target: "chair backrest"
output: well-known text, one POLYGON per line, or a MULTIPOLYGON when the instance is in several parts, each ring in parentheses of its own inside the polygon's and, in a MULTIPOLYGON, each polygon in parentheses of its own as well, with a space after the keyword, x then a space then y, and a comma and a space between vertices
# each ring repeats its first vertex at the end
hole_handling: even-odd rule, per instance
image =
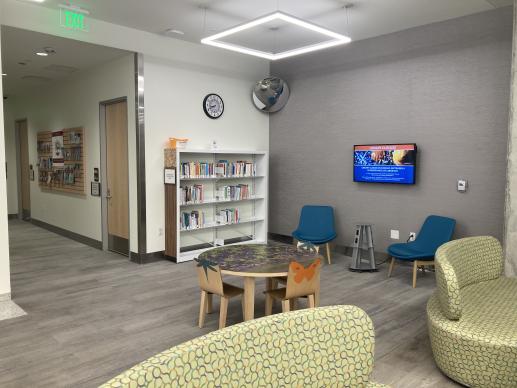
POLYGON ((450 319, 455 320, 461 318, 462 308, 461 295, 460 290, 469 285, 498 278, 502 275, 504 264, 502 247, 498 240, 489 236, 463 238, 444 244, 438 250, 435 257, 436 267, 436 275, 438 290, 438 296, 443 313, 450 319))
POLYGON ((307 309, 274 315, 238 324, 216 331, 174 347, 145 361, 116 377, 101 387, 106 388, 137 386, 189 386, 196 387, 219 386, 278 386, 307 387, 311 386, 328 387, 369 387, 374 358, 374 328, 371 320, 364 311, 354 306, 329 306, 315 309, 307 309))
POLYGON ((329 206, 307 205, 302 208, 299 221, 298 230, 305 235, 316 236, 323 236, 325 237, 331 234, 335 233, 333 208, 329 206))
POLYGON ((426 218, 416 239, 413 243, 426 251, 432 251, 434 252, 443 244, 450 241, 453 235, 456 222, 454 219, 446 217, 431 215, 426 218))
POLYGON ((197 272, 200 288, 205 291, 218 295, 223 296, 223 285, 222 278, 219 266, 205 259, 195 259, 196 270, 197 272))
POLYGON ((319 258, 309 265, 310 266, 305 267, 301 264, 295 261, 290 262, 287 279, 286 290, 286 298, 289 299, 303 296, 314 295, 319 287, 320 279, 321 260, 319 258))

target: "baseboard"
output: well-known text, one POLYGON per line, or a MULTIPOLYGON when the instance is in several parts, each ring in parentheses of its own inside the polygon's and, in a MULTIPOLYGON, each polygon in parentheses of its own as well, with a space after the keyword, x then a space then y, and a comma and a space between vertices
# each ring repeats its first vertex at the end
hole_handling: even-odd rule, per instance
POLYGON ((8 214, 8 220, 17 219, 18 219, 18 213, 13 213, 15 214, 8 214))
POLYGON ((11 293, 7 293, 3 294, 0 294, 0 302, 3 302, 11 300, 11 293))
POLYGON ((154 252, 142 254, 140 253, 130 252, 130 261, 131 261, 138 264, 147 264, 165 260, 170 261, 174 261, 175 263, 175 259, 165 255, 163 250, 158 252, 154 252))
MULTIPOLYGON (((288 244, 293 244, 293 238, 294 237, 275 233, 268 233, 269 240, 271 240, 288 244)), ((336 252, 343 254, 343 255, 351 257, 353 253, 353 247, 343 245, 335 244, 331 244, 331 249, 336 252)), ((379 252, 375 251, 374 254, 376 261, 382 263, 386 261, 390 256, 385 252, 379 252)))
POLYGON ((29 221, 33 224, 37 226, 45 229, 62 236, 81 243, 89 246, 94 248, 102 250, 102 242, 67 230, 47 223, 33 218, 29 221))

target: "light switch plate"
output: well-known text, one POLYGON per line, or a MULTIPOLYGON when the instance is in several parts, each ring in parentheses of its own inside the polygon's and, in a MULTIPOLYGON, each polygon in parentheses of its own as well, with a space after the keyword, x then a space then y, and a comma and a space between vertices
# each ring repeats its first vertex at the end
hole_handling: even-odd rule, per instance
POLYGON ((393 239, 397 240, 401 237, 400 236, 399 230, 391 230, 390 235, 391 239, 393 239))

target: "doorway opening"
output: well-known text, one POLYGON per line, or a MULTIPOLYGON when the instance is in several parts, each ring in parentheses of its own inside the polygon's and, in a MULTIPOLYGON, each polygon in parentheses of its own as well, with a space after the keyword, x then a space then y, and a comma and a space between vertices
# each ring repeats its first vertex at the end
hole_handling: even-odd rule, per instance
POLYGON ((30 191, 30 184, 32 169, 29 160, 28 123, 26 118, 15 122, 15 127, 18 146, 18 171, 19 191, 18 195, 19 199, 19 209, 18 213, 20 218, 24 220, 30 220, 31 214, 30 191))
POLYGON ((128 156, 128 114, 127 97, 116 99, 100 103, 101 175, 103 184, 101 188, 102 198, 103 242, 103 249, 116 252, 128 256, 129 254, 129 179, 128 156))

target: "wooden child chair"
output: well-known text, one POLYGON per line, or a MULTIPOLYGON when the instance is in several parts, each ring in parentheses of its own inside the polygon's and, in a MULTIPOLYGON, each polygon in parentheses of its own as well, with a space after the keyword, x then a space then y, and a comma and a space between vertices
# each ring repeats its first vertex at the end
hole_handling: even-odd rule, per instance
POLYGON ((225 328, 227 315, 228 303, 230 298, 243 294, 244 290, 238 287, 223 282, 219 266, 207 260, 201 259, 195 259, 196 264, 196 269, 201 290, 201 297, 199 317, 199 326, 201 329, 204 325, 206 314, 212 312, 212 298, 213 294, 217 295, 221 297, 219 323, 219 329, 225 328))
POLYGON ((287 280, 286 288, 279 288, 266 291, 265 312, 266 316, 272 314, 272 308, 273 300, 280 300, 282 304, 282 312, 286 312, 295 308, 296 300, 301 297, 307 297, 309 309, 316 307, 316 296, 319 292, 320 286, 320 278, 321 260, 318 258, 307 267, 295 261, 290 262, 287 280))

